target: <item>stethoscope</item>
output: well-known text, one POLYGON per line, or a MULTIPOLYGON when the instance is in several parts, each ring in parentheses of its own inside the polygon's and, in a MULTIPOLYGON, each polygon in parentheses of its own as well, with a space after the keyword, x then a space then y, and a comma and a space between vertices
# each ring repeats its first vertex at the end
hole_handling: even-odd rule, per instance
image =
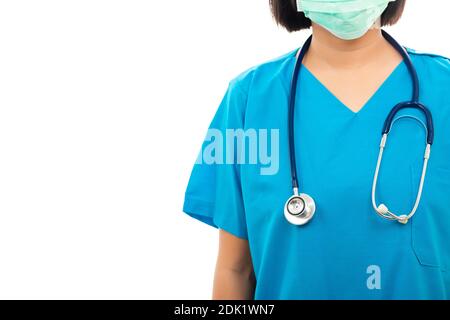
MULTIPOLYGON (((412 80, 413 88, 412 100, 399 103, 389 113, 384 123, 378 158, 372 185, 372 205, 376 213, 384 218, 406 224, 414 215, 418 207, 420 202, 429 159, 434 138, 434 127, 431 113, 428 108, 419 102, 419 80, 417 72, 407 51, 393 38, 386 32, 382 30, 383 37, 401 54, 409 72, 412 80), (406 108, 412 108, 420 110, 425 115, 426 123, 421 122, 426 131, 426 145, 421 177, 415 203, 409 214, 396 214, 390 211, 386 205, 382 203, 377 206, 376 197, 376 190, 379 171, 382 162, 383 152, 386 147, 388 136, 394 122, 399 119, 407 116, 395 118, 398 112, 406 108)), ((302 62, 312 42, 312 36, 310 36, 298 53, 291 84, 288 108, 288 131, 290 162, 293 194, 286 202, 284 212, 285 217, 287 221, 294 225, 303 225, 309 222, 313 218, 316 211, 316 207, 314 199, 306 193, 299 193, 299 187, 295 151, 294 126, 294 114, 296 102, 297 85, 302 62)))

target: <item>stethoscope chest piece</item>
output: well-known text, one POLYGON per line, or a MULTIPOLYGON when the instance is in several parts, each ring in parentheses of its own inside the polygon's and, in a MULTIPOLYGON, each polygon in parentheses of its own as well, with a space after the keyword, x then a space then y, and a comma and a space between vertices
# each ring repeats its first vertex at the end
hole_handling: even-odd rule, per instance
POLYGON ((309 222, 313 218, 316 209, 314 200, 307 194, 302 193, 300 194, 291 196, 287 201, 285 205, 284 212, 285 217, 290 224, 297 225, 303 225, 309 222))

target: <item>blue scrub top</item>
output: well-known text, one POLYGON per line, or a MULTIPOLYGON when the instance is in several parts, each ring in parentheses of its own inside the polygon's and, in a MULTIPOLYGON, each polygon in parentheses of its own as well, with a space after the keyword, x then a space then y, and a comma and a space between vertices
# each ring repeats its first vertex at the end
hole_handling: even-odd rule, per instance
MULTIPOLYGON (((279 129, 279 169, 276 175, 261 175, 262 164, 195 164, 185 195, 184 212, 197 219, 248 241, 257 282, 254 299, 450 299, 450 96, 450 60, 440 56, 416 52, 408 49, 421 81, 420 99, 432 112, 435 125, 435 135, 421 202, 415 215, 407 225, 383 219, 376 214, 371 205, 371 189, 379 148, 382 126, 391 108, 399 102, 411 99, 412 85, 405 63, 400 64, 359 112, 353 112, 341 102, 305 67, 301 68, 295 117, 296 152, 300 189, 313 197, 316 203, 316 215, 310 223, 300 227, 289 224, 283 216, 285 201, 292 195, 287 131, 288 95, 297 50, 246 71, 231 81, 210 127, 224 132, 228 129, 279 129)), ((414 204, 421 173, 425 143, 425 131, 419 122, 410 118, 402 118, 395 122, 388 140, 378 182, 377 203, 384 203, 395 213, 409 213, 414 204)), ((421 113, 406 109, 400 114, 422 118, 421 113)), ((202 150, 212 143, 207 136, 202 150)))

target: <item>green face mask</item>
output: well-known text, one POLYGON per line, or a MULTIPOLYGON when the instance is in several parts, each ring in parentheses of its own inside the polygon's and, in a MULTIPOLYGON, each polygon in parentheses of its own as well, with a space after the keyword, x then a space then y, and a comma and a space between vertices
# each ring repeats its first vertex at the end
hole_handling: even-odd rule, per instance
POLYGON ((370 29, 374 26, 390 2, 396 1, 394 0, 297 0, 297 10, 304 13, 307 18, 328 30, 337 37, 346 40, 356 39, 364 35, 370 29))

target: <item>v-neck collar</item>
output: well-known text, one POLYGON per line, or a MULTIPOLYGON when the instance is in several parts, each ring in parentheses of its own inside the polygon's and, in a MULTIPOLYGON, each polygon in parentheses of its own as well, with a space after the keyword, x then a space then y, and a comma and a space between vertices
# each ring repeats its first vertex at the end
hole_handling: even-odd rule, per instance
POLYGON ((354 116, 356 116, 364 112, 372 103, 384 90, 402 69, 406 65, 403 59, 393 70, 386 78, 373 94, 364 104, 358 111, 354 111, 341 100, 327 87, 302 63, 302 70, 304 70, 305 74, 318 84, 318 86, 340 106, 345 111, 349 113, 354 116))

